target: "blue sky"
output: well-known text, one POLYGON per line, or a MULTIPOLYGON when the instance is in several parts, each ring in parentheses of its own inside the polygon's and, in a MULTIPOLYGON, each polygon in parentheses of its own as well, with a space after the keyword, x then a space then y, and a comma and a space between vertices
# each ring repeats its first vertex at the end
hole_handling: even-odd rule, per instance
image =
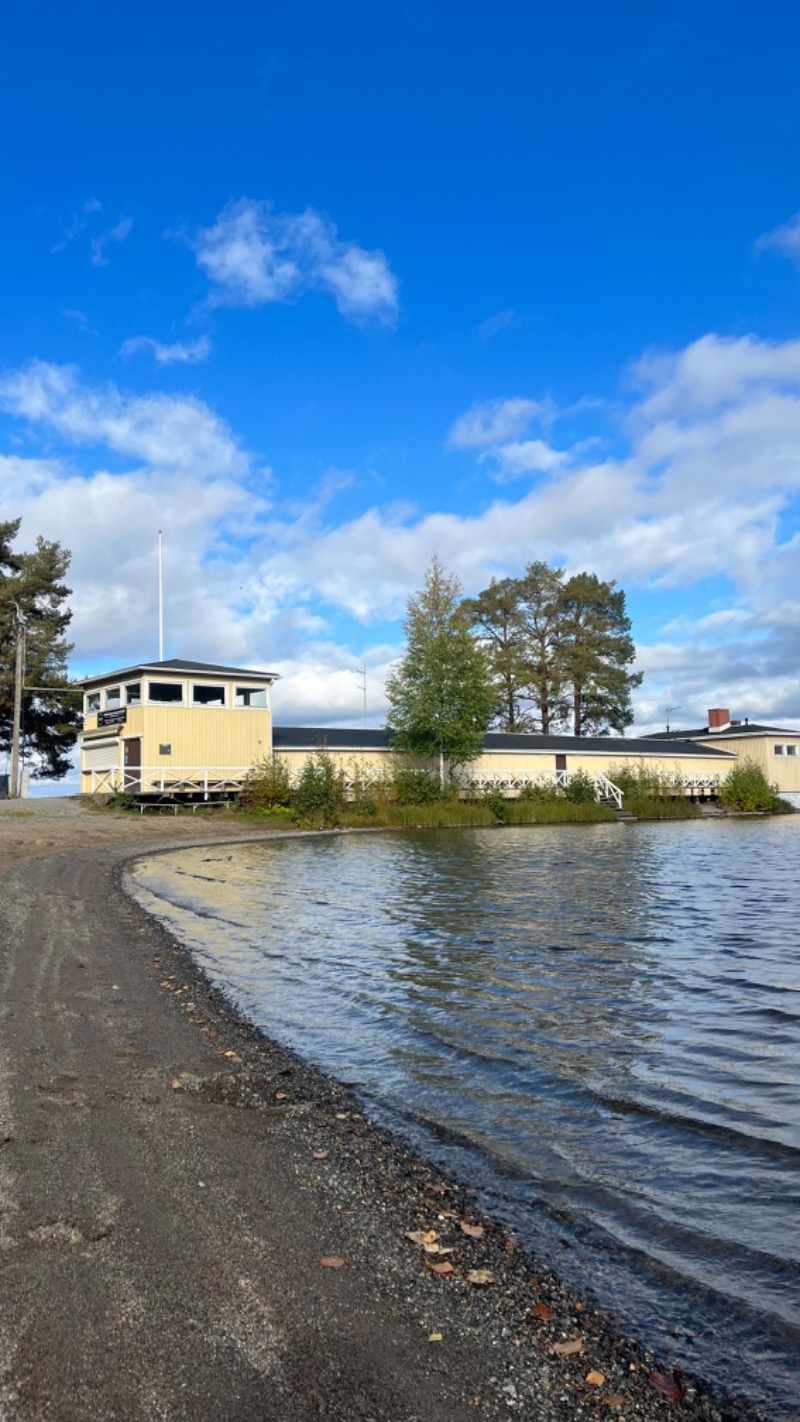
POLYGON ((380 720, 382 680, 402 647, 401 608, 436 550, 470 592, 538 557, 617 578, 627 591, 645 680, 636 704, 640 728, 661 726, 669 702, 693 725, 710 705, 799 725, 800 209, 800 13, 793 3, 410 3, 42 4, 33 2, 7 15, 0 71, 4 219, 0 348, 0 509, 73 549, 75 672, 125 664, 156 653, 155 554, 157 527, 165 528, 168 653, 279 669, 278 719, 358 721, 361 703, 356 668, 367 660, 373 721, 380 720))

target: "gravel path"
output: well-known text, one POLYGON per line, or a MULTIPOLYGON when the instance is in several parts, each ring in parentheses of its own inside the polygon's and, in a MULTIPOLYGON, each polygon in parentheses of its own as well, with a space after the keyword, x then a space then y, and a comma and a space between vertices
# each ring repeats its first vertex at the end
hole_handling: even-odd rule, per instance
POLYGON ((182 949, 121 892, 120 871, 135 850, 225 835, 225 825, 100 815, 62 801, 62 808, 0 814, 0 1422, 256 1422, 464 1422, 475 1417, 540 1419, 635 1418, 648 1422, 721 1416, 685 1383, 683 1402, 668 1398, 651 1379, 652 1361, 613 1332, 608 1321, 526 1258, 499 1229, 476 1213, 470 1197, 369 1121, 348 1093, 236 1020, 198 975, 182 949), (414 1231, 433 1231, 428 1252, 414 1231))

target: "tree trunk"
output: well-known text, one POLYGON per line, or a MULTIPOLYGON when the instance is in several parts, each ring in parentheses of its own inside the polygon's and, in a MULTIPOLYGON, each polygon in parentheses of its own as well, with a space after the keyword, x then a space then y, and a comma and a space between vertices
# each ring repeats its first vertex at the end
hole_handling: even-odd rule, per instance
POLYGON ((439 755, 439 765, 440 787, 444 790, 445 780, 445 760, 444 751, 440 748, 439 755))
POLYGON ((574 733, 576 737, 582 736, 582 710, 581 693, 580 689, 576 687, 574 691, 574 733))

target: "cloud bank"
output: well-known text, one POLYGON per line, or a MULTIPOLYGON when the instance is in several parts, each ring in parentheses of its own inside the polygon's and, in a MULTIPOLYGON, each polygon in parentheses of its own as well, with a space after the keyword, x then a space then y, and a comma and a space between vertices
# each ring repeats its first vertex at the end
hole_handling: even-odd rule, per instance
MULTIPOLYGON (((636 701, 639 726, 658 725, 665 701, 681 703, 685 725, 718 701, 748 715, 800 721, 800 535, 795 531, 800 489, 800 341, 773 342, 708 335, 674 354, 647 354, 623 376, 624 400, 614 458, 584 440, 541 458, 521 496, 492 496, 471 513, 374 505, 337 521, 335 497, 341 473, 302 505, 281 503, 279 474, 269 481, 224 419, 197 397, 87 385, 76 368, 33 362, 0 378, 0 407, 13 418, 18 437, 44 446, 0 459, 0 495, 5 516, 22 513, 28 538, 39 531, 72 547, 77 667, 101 659, 122 664, 153 653, 155 638, 155 533, 165 528, 170 652, 204 659, 273 666, 285 676, 276 698, 280 720, 360 719, 360 696, 355 672, 366 647, 374 714, 380 711, 379 687, 400 645, 400 629, 386 637, 434 550, 458 574, 469 593, 539 557, 616 578, 630 591, 678 589, 698 613, 666 621, 638 646, 646 681, 636 701)), ((558 419, 550 403, 534 396, 484 401, 461 415, 449 432, 447 460, 513 464, 533 425, 558 419)))

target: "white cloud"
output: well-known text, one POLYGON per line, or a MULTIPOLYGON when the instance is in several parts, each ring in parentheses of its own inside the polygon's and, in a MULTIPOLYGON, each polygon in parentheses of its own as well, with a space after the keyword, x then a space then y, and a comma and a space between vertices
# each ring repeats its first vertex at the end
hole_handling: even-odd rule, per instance
POLYGON ((569 460, 569 454, 555 449, 540 439, 531 439, 523 441, 509 441, 500 447, 489 456, 496 459, 500 467, 500 478, 515 478, 526 473, 539 472, 548 473, 565 465, 569 460))
POLYGON ((341 314, 359 324, 371 319, 393 324, 399 310, 398 283, 383 252, 366 250, 357 244, 339 239, 334 223, 311 208, 300 214, 276 214, 268 203, 243 198, 224 207, 213 226, 200 230, 190 242, 199 264, 213 284, 210 299, 212 305, 251 306, 296 300, 307 290, 323 290, 332 295, 341 314))
POLYGON ((476 333, 481 340, 491 340, 502 331, 517 324, 517 314, 513 306, 499 311, 482 322, 475 328, 476 333))
POLYGON ((124 217, 112 227, 107 229, 91 240, 90 244, 92 255, 91 260, 94 265, 108 265, 107 249, 111 244, 123 242, 129 236, 135 221, 129 217, 124 217))
POLYGON ((794 260, 800 262, 800 212, 798 212, 788 222, 761 236, 755 244, 757 248, 764 249, 774 248, 781 251, 794 260))
POLYGON ((164 344, 151 337, 141 336, 128 338, 120 348, 120 355, 126 359, 135 354, 151 352, 156 363, 160 365, 199 363, 206 360, 211 352, 211 340, 206 334, 192 341, 164 344))
MULTIPOLYGON (((469 512, 374 505, 338 522, 329 497, 345 477, 333 470, 304 505, 268 504, 250 459, 225 422, 200 400, 184 395, 131 395, 113 386, 87 387, 75 369, 36 362, 0 380, 1 407, 44 432, 49 444, 60 435, 67 454, 30 460, 13 453, 0 460, 3 515, 24 514, 25 529, 61 539, 74 550, 75 629, 80 667, 90 656, 123 662, 151 652, 155 635, 155 534, 165 530, 170 650, 212 660, 273 665, 287 676, 276 696, 278 720, 317 721, 332 714, 358 722, 359 702, 352 647, 365 640, 352 624, 381 626, 381 641, 368 650, 375 690, 392 657, 383 624, 398 617, 433 551, 458 574, 469 593, 539 557, 616 578, 627 588, 701 589, 701 608, 676 623, 677 590, 666 627, 639 649, 646 680, 637 701, 640 722, 658 726, 666 703, 680 703, 695 722, 710 704, 730 705, 735 714, 800 720, 800 535, 790 533, 800 490, 800 345, 707 337, 678 353, 640 362, 622 428, 628 445, 613 458, 582 441, 520 496, 499 497, 469 512), (133 467, 112 474, 99 459, 77 473, 98 447, 133 467), (716 578, 714 606, 702 606, 702 580, 716 578)), ((459 438, 481 458, 547 462, 553 452, 545 442, 520 437, 545 402, 521 399, 474 406, 459 438)))
POLYGON ((249 465, 226 423, 197 398, 156 393, 143 396, 126 395, 112 384, 93 388, 82 385, 77 367, 32 361, 28 366, 0 378, 0 408, 35 424, 54 430, 75 445, 103 445, 121 455, 132 455, 155 467, 191 470, 199 477, 214 474, 243 475, 249 465))
POLYGON ((90 199, 83 203, 79 212, 74 212, 71 221, 65 230, 61 238, 51 249, 51 254, 56 254, 62 250, 79 235, 84 231, 93 215, 103 211, 103 204, 96 199, 90 199))
POLYGON ((557 411, 550 399, 538 400, 523 398, 495 398, 475 404, 455 421, 447 437, 447 447, 465 449, 499 446, 524 434, 535 420, 547 425, 552 423, 557 411))

